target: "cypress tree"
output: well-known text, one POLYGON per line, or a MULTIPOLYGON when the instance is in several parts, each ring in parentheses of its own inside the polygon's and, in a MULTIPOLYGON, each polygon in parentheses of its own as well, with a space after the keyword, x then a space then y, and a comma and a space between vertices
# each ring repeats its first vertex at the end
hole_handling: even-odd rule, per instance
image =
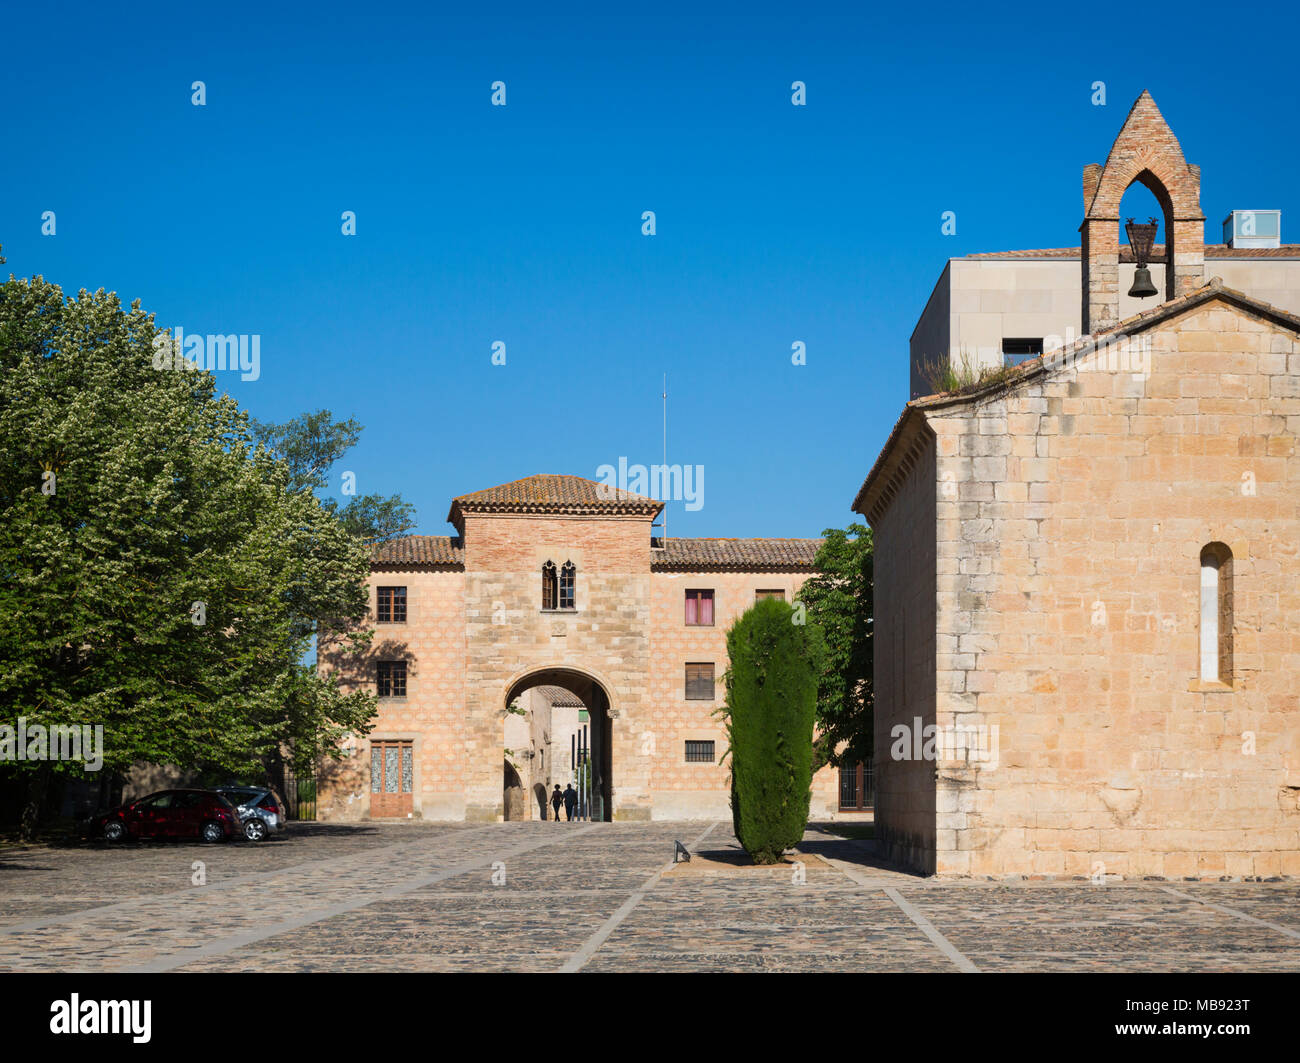
POLYGON ((763 599, 736 620, 727 637, 730 666, 726 678, 725 718, 731 758, 733 826, 737 837, 756 864, 773 864, 802 839, 810 805, 813 751, 813 730, 824 645, 821 629, 803 622, 803 610, 778 599, 763 599))

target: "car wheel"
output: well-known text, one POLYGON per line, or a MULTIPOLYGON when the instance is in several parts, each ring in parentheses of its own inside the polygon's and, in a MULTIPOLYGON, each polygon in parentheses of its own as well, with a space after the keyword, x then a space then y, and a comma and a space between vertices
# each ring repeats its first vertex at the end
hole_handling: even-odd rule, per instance
POLYGON ((119 821, 109 821, 103 828, 103 836, 105 840, 111 843, 116 843, 122 841, 126 836, 127 832, 124 824, 119 821))
POLYGON ((204 842, 214 843, 222 841, 224 837, 224 832, 220 824, 214 821, 210 821, 202 825, 201 836, 204 842))
POLYGON ((244 837, 250 841, 257 842, 264 840, 267 835, 267 827, 265 823, 262 819, 254 817, 246 821, 243 825, 244 837))

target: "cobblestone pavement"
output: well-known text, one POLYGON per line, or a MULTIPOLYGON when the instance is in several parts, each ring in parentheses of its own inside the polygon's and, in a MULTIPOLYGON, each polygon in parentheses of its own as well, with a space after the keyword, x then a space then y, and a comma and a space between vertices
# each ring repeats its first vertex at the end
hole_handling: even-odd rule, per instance
POLYGON ((793 868, 745 869, 735 866, 738 846, 727 824, 563 824, 530 822, 481 825, 438 824, 296 825, 285 835, 260 845, 145 844, 0 851, 0 971, 630 971, 1300 971, 1300 883, 1051 883, 935 882, 888 868, 875 859, 869 843, 849 842, 811 828, 802 847, 802 881, 793 868), (675 839, 698 855, 691 865, 670 865, 675 839))

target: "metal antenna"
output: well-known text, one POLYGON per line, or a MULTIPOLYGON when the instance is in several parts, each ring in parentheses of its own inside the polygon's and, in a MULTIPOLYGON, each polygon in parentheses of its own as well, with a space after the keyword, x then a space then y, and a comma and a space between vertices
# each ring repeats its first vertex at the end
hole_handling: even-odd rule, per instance
MULTIPOLYGON (((667 395, 666 372, 663 379, 663 466, 661 474, 661 483, 668 478, 667 451, 667 395)), ((667 526, 668 500, 664 500, 664 507, 662 513, 662 531, 665 550, 667 547, 667 526)))

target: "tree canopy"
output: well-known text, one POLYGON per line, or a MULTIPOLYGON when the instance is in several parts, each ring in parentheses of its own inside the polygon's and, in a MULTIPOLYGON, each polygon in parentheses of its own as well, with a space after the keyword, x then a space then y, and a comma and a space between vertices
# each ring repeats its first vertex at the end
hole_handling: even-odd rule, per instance
MULTIPOLYGON (((213 375, 197 369, 155 368, 154 317, 102 290, 72 297, 36 276, 0 284, 0 610, 0 723, 104 725, 104 767, 123 768, 137 760, 247 772, 286 745, 303 761, 333 750, 343 733, 365 729, 374 709, 371 694, 341 692, 334 681, 301 663, 320 624, 366 642, 368 546, 308 490, 315 466, 287 459, 256 443, 255 430, 232 397, 218 393, 213 375)), ((80 771, 80 764, 58 763, 52 770, 80 771)))
POLYGON ((815 560, 816 573, 804 583, 797 598, 806 605, 809 620, 822 627, 828 651, 819 685, 817 704, 818 737, 815 752, 815 769, 827 764, 850 767, 870 759, 873 753, 872 691, 873 687, 873 557, 871 529, 857 522, 846 529, 827 529, 815 560))

